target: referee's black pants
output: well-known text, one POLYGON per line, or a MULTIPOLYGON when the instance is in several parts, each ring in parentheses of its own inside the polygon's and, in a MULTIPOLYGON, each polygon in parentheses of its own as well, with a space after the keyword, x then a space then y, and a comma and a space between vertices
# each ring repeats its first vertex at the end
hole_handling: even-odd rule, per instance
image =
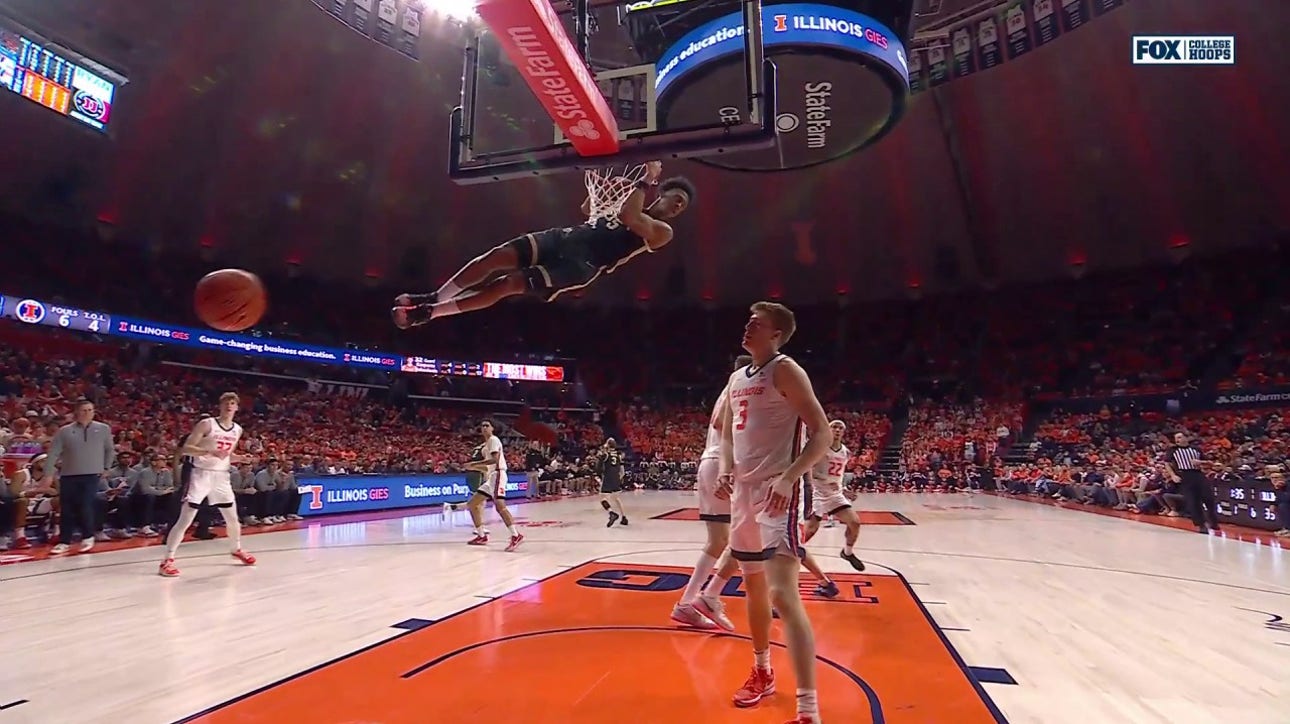
POLYGON ((1192 521, 1197 528, 1205 528, 1207 523, 1210 528, 1219 528, 1219 523, 1216 511, 1216 500, 1213 489, 1203 472, 1198 470, 1182 470, 1180 474, 1180 487, 1190 511, 1192 521))

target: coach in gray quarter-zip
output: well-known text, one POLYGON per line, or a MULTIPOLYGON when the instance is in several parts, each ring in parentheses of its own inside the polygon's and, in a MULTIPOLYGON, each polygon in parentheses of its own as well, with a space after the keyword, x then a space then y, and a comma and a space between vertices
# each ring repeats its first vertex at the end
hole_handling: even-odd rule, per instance
POLYGON ((98 483, 114 462, 115 453, 111 429, 106 423, 94 421, 95 408, 92 402, 83 398, 75 403, 74 411, 75 421, 60 428, 53 438, 45 466, 46 476, 53 476, 57 465, 59 473, 59 495, 61 502, 61 514, 59 542, 52 550, 53 555, 68 552, 74 531, 80 530, 82 537, 80 552, 92 550, 94 543, 94 506, 98 483))

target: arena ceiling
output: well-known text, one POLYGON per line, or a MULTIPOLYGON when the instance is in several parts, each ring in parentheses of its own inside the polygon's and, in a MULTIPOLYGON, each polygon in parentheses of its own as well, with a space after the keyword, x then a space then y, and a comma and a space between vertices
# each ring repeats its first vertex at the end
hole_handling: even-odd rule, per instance
MULTIPOLYGON (((1257 0, 1127 0, 1123 7, 1023 57, 915 96, 901 125, 875 148, 823 168, 771 175, 745 175, 679 163, 701 189, 700 205, 680 225, 674 246, 599 283, 588 296, 611 303, 674 296, 739 303, 771 293, 793 300, 886 297, 1056 277, 1091 269, 1141 264, 1267 240, 1290 227, 1290 65, 1283 42, 1290 34, 1290 4, 1257 0), (1238 63, 1229 67, 1135 67, 1129 63, 1132 34, 1235 34, 1238 63)), ((15 97, 0 98, 3 205, 60 220, 100 219, 120 235, 153 244, 198 247, 254 269, 296 264, 320 276, 367 276, 405 283, 426 277, 439 280, 486 247, 527 230, 575 222, 581 179, 567 176, 472 187, 457 187, 446 178, 447 114, 458 98, 461 68, 459 30, 428 18, 420 63, 356 36, 305 1, 6 0, 2 4, 89 53, 124 69, 132 80, 118 99, 115 140, 86 133, 15 97)), ((965 0, 944 0, 917 21, 918 37, 937 43, 949 18, 974 6, 965 0)))

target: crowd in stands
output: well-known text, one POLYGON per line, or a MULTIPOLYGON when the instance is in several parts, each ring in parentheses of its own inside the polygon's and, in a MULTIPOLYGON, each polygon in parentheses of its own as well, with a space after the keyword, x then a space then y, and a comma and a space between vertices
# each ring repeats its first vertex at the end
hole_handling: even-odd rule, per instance
MULTIPOLYGON (((117 446, 137 472, 127 491, 165 490, 164 464, 197 416, 223 388, 241 392, 247 445, 264 469, 273 458, 285 474, 451 470, 472 446, 473 424, 490 401, 511 414, 518 409, 563 408, 541 415, 563 434, 543 468, 559 490, 583 488, 585 451, 614 434, 643 465, 638 478, 660 486, 682 485, 703 445, 710 407, 736 349, 746 309, 616 309, 514 302, 474 315, 435 321, 433 335, 395 332, 384 314, 398 287, 373 285, 346 288, 284 273, 263 274, 275 298, 296 303, 274 304, 257 334, 466 360, 553 362, 577 358, 566 384, 523 383, 310 366, 53 332, 0 322, 0 421, 23 421, 35 441, 60 425, 69 401, 85 395, 119 432, 117 446)), ((1189 389, 1264 389, 1290 384, 1290 299, 1276 272, 1288 262, 1286 251, 1263 249, 1162 268, 919 300, 798 308, 799 330, 789 351, 807 368, 830 415, 847 421, 854 476, 860 488, 972 488, 996 478, 1030 492, 1091 475, 1150 475, 1166 430, 1188 425, 1233 474, 1285 461, 1285 434, 1279 418, 1240 411, 1176 419, 1118 412, 1044 418, 1030 414, 1034 401, 1189 389), (1030 439, 1025 423, 1040 419, 1034 456, 1024 464, 1002 465, 999 460, 1030 439), (878 454, 888 443, 899 443, 900 473, 876 471, 878 454)), ((18 241, 39 237, 50 253, 35 254, 26 266, 0 268, 0 290, 101 310, 196 326, 190 307, 192 283, 218 261, 121 242, 87 244, 75 233, 14 225, 5 234, 18 241), (130 278, 131 285, 97 285, 101 278, 130 278), (73 249, 79 263, 58 263, 73 249)), ((154 526, 158 507, 110 505, 125 529, 154 526)), ((249 515, 276 521, 291 505, 280 496, 264 496, 249 515)), ((1076 493, 1078 500, 1130 508, 1138 499, 1076 493)))
POLYGON ((981 466, 1001 453, 1000 449, 1020 434, 1023 422, 1023 407, 1020 403, 976 401, 965 405, 928 402, 911 407, 908 412, 908 425, 902 441, 902 462, 908 470, 938 468, 945 462, 959 461, 981 466))
MULTIPOLYGON (((922 299, 797 308, 802 320, 790 351, 812 374, 824 402, 886 410, 908 392, 935 398, 949 391, 970 398, 1019 400, 1037 395, 1064 397, 1171 388, 1184 383, 1255 386, 1286 380, 1286 318, 1290 292, 1276 275, 1290 263, 1287 249, 1252 248, 1214 258, 1190 260, 1173 267, 1107 272, 1092 276, 922 299)), ((408 382, 415 393, 523 401, 535 406, 580 406, 587 402, 695 405, 710 397, 736 353, 746 311, 742 308, 601 308, 575 303, 548 305, 516 300, 477 314, 437 320, 432 329, 399 332, 386 319, 393 296, 418 283, 346 285, 291 274, 285 269, 260 271, 274 299, 291 299, 292 304, 274 304, 256 333, 449 359, 515 361, 575 359, 578 384, 509 383, 420 375, 408 382)), ((0 290, 155 320, 198 326, 190 304, 193 283, 221 261, 119 241, 107 243, 5 220, 6 237, 49 249, 25 263, 0 269, 0 290), (108 288, 93 282, 100 278, 130 278, 133 284, 108 288), (77 265, 58 263, 74 253, 77 265)), ((375 383, 389 383, 385 372, 349 373, 375 383)))

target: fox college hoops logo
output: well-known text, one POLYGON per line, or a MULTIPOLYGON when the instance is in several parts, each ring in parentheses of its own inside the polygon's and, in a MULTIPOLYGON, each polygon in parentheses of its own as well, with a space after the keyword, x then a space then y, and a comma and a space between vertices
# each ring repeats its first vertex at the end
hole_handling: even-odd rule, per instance
POLYGON ((1235 36, 1153 36, 1139 35, 1132 38, 1132 64, 1177 65, 1235 65, 1235 36))

